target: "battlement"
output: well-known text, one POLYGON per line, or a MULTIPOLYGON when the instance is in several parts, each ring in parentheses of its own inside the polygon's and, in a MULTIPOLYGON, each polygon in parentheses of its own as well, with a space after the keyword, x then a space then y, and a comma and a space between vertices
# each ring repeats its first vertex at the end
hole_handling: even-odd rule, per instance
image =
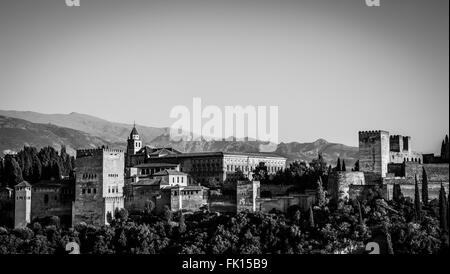
POLYGON ((385 134, 389 134, 389 132, 382 130, 373 130, 369 131, 359 131, 359 136, 361 137, 365 137, 369 136, 378 135, 383 133, 385 134))
POLYGON ((124 150, 117 149, 101 148, 97 148, 95 149, 80 149, 76 151, 76 157, 78 158, 87 157, 100 156, 104 154, 102 153, 124 153, 124 150))

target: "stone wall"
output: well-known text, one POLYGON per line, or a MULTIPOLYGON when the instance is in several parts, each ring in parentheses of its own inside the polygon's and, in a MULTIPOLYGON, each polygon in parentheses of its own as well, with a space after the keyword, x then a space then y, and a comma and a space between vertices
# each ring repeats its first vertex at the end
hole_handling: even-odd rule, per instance
MULTIPOLYGON (((406 179, 395 179, 393 180, 388 180, 386 185, 387 191, 387 199, 392 199, 393 197, 393 189, 394 183, 400 184, 400 188, 403 196, 406 197, 410 197, 408 198, 414 199, 415 193, 415 185, 413 184, 406 183, 406 179)), ((429 183, 428 186, 428 195, 430 200, 437 199, 439 198, 439 193, 441 185, 440 183, 429 183)), ((448 183, 443 183, 443 185, 445 189, 447 194, 448 194, 449 187, 449 183, 447 182, 448 183)), ((422 193, 422 191, 421 193, 422 185, 418 183, 419 192, 421 197, 422 193)))
POLYGON ((366 199, 369 200, 373 198, 378 197, 386 199, 388 199, 388 189, 387 185, 383 184, 378 184, 380 185, 350 185, 349 188, 349 193, 348 197, 350 200, 355 199, 362 200, 366 199))
POLYGON ((12 197, 1 197, 0 200, 0 226, 11 227, 13 227, 14 223, 14 198, 12 197))
POLYGON ((237 212, 245 211, 249 211, 254 212, 257 208, 256 204, 256 200, 260 195, 260 185, 259 181, 252 181, 248 182, 238 182, 236 188, 236 198, 237 212))
POLYGON ((336 200, 348 198, 349 189, 350 185, 365 185, 365 177, 363 172, 335 172, 328 176, 328 193, 331 197, 332 200, 336 200))
POLYGON ((316 199, 315 195, 301 194, 297 194, 290 196, 283 196, 272 198, 261 198, 257 200, 258 205, 260 211, 265 213, 269 212, 274 209, 282 212, 287 213, 289 208, 293 206, 298 206, 300 210, 304 212, 308 211, 310 207, 316 203, 316 199))
POLYGON ((69 191, 69 189, 65 187, 49 187, 32 187, 31 208, 31 220, 38 218, 42 218, 52 216, 58 216, 62 224, 69 226, 71 226, 72 208, 74 192, 65 194, 65 191, 69 191))
POLYGON ((387 177, 404 177, 405 175, 404 163, 389 163, 388 166, 388 173, 387 177))
POLYGON ((261 184, 260 189, 261 192, 268 193, 273 197, 274 196, 281 196, 288 195, 288 190, 292 188, 294 186, 292 185, 283 185, 265 184, 261 184))
POLYGON ((172 211, 183 210, 196 211, 200 209, 206 202, 203 197, 203 190, 197 190, 183 189, 179 190, 175 189, 172 189, 171 194, 171 199, 170 206, 172 211))

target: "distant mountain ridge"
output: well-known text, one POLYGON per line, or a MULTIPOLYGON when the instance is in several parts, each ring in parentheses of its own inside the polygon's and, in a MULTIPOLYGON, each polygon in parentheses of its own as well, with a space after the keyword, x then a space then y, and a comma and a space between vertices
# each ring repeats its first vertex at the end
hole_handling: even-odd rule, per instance
MULTIPOLYGON (((22 119, 34 123, 47 124, 49 123, 57 126, 79 130, 112 143, 121 143, 125 142, 130 133, 130 131, 133 126, 132 124, 127 124, 111 122, 94 116, 73 112, 69 114, 44 114, 36 112, 26 111, 10 111, 0 110, 0 115, 15 118, 22 119)), ((144 141, 148 142, 161 135, 168 132, 168 128, 162 128, 139 126, 139 132, 144 141)))
MULTIPOLYGON (((93 116, 78 113, 62 114, 43 114, 35 112, 9 111, 0 110, 0 154, 7 149, 18 151, 25 145, 33 145, 38 147, 46 145, 51 145, 57 148, 64 144, 68 147, 69 154, 78 148, 95 147, 103 145, 125 149, 126 141, 133 125, 110 122, 93 116)), ((358 148, 336 143, 330 143, 323 139, 319 139, 314 142, 306 143, 293 142, 268 145, 260 141, 182 141, 176 142, 170 139, 169 128, 146 127, 137 125, 137 129, 143 140, 144 145, 161 146, 171 146, 183 152, 217 151, 232 152, 252 152, 271 151, 285 157, 290 161, 298 160, 311 161, 320 153, 329 164, 335 165, 338 157, 345 159, 347 167, 351 167, 358 157, 358 148)))
POLYGON ((75 150, 80 147, 93 148, 105 145, 109 146, 113 144, 103 139, 91 135, 84 132, 68 128, 61 127, 49 124, 44 124, 32 123, 25 120, 2 116, 0 116, 0 156, 4 154, 5 151, 12 151, 16 152, 20 150, 25 146, 33 146, 39 148, 47 146, 51 146, 59 150, 63 144, 65 145, 69 154, 75 155, 75 150))

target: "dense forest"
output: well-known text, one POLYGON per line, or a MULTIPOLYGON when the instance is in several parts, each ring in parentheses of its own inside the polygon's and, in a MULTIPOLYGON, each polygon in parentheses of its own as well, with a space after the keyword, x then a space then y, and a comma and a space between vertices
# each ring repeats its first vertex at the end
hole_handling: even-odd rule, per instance
POLYGON ((379 244, 381 253, 392 254, 437 254, 448 253, 448 201, 443 187, 439 198, 424 204, 417 200, 406 199, 400 196, 397 200, 388 202, 376 197, 370 200, 358 201, 342 201, 337 204, 319 203, 306 212, 300 212, 297 207, 292 207, 287 214, 273 212, 269 214, 244 212, 232 215, 208 212, 207 208, 194 213, 171 212, 167 209, 162 215, 155 215, 150 212, 134 212, 129 214, 126 210, 117 211, 110 226, 97 227, 81 223, 72 228, 61 228, 58 217, 51 217, 46 220, 31 223, 27 228, 17 229, 0 228, 0 254, 21 253, 48 254, 64 254, 66 244, 70 242, 79 243, 81 254, 272 254, 365 253, 364 245, 368 242, 374 241, 379 244))
POLYGON ((74 178, 73 170, 75 163, 75 158, 66 153, 66 148, 63 146, 59 152, 52 147, 44 147, 39 151, 34 147, 25 147, 15 155, 7 155, 4 159, 0 159, 0 187, 13 187, 24 180, 32 184, 36 183, 41 180, 58 179, 65 177, 74 178))

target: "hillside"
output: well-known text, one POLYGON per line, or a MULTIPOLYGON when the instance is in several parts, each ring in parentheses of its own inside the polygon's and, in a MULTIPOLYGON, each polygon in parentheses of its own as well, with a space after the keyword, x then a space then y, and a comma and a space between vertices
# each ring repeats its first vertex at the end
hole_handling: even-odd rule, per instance
MULTIPOLYGON (((57 148, 64 144, 68 147, 68 151, 82 147, 95 147, 103 144, 115 147, 125 148, 127 138, 133 125, 110 122, 96 117, 78 113, 64 114, 44 114, 33 112, 11 111, 0 111, 0 115, 3 115, 0 126, 0 153, 7 149, 17 150, 26 145, 34 145, 39 147, 45 145, 51 145, 57 148), (13 118, 3 117, 8 116, 13 118)), ((322 139, 309 143, 301 143, 297 142, 274 144, 269 145, 259 141, 208 141, 204 140, 198 141, 185 141, 175 142, 170 140, 167 128, 157 128, 141 126, 137 127, 145 145, 160 146, 171 146, 183 152, 195 152, 206 151, 247 152, 270 151, 287 157, 289 161, 299 160, 310 161, 318 156, 321 152, 325 160, 330 164, 334 165, 338 157, 345 160, 348 167, 352 167, 358 156, 358 148, 336 143, 330 143, 322 139)))
POLYGON ((0 155, 3 155, 5 151, 9 150, 17 152, 25 146, 34 146, 38 148, 46 146, 52 146, 59 150, 62 145, 66 145, 68 153, 74 155, 76 148, 94 148, 102 145, 113 146, 115 145, 102 139, 74 129, 59 127, 54 125, 33 123, 20 119, 2 116, 0 116, 0 155))
POLYGON ((328 164, 335 165, 338 157, 345 160, 347 167, 352 167, 358 158, 358 148, 336 143, 330 143, 323 139, 320 139, 311 143, 300 143, 296 142, 286 143, 280 143, 277 148, 276 153, 283 155, 288 158, 288 161, 292 161, 296 159, 304 160, 308 162, 317 157, 318 154, 321 153, 323 157, 327 162, 328 164))
MULTIPOLYGON (((84 132, 92 136, 98 137, 109 142, 116 143, 124 143, 126 140, 133 126, 132 124, 125 124, 112 122, 89 115, 73 112, 69 114, 45 114, 28 111, 10 111, 0 110, 0 115, 15 118, 22 119, 33 123, 48 124, 52 124, 61 127, 69 128, 84 132)), ((159 128, 142 126, 138 126, 140 134, 144 141, 149 142, 158 136, 167 132, 167 128, 159 128)))

